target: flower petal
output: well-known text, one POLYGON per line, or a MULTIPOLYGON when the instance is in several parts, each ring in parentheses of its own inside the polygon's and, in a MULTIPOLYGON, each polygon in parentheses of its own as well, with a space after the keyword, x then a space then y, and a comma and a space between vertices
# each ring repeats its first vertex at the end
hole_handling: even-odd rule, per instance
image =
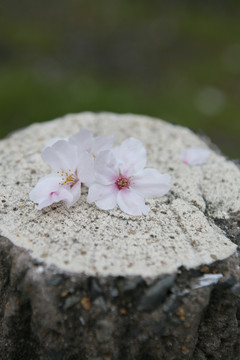
POLYGON ((210 155, 210 151, 206 149, 200 148, 202 147, 198 147, 192 146, 194 147, 189 147, 184 150, 181 155, 182 161, 186 164, 194 166, 195 165, 200 165, 206 162, 208 158, 210 155))
POLYGON ((93 143, 91 151, 93 154, 97 156, 102 151, 110 150, 112 148, 114 141, 114 135, 99 135, 101 136, 97 136, 93 141, 93 143))
POLYGON ((78 159, 77 154, 77 148, 65 140, 59 140, 53 144, 53 146, 45 148, 42 153, 42 159, 51 166, 53 170, 67 170, 71 169, 71 171, 75 171, 77 166, 78 159))
POLYGON ((72 144, 73 144, 78 147, 78 150, 82 151, 86 151, 90 152, 91 148, 92 148, 93 138, 93 134, 89 131, 86 129, 82 129, 77 133, 73 135, 69 138, 69 142, 72 144))
POLYGON ((142 197, 131 189, 126 189, 119 191, 117 197, 117 203, 119 206, 121 210, 130 215, 137 216, 143 215, 147 215, 149 211, 149 209, 145 204, 144 198, 142 197))
POLYGON ((117 200, 117 193, 118 191, 115 185, 104 185, 95 183, 90 186, 89 189, 87 201, 90 203, 95 202, 98 207, 104 210, 108 210, 112 209, 116 206, 117 200))
POLYGON ((145 198, 150 198, 159 197, 165 195, 169 190, 171 185, 170 183, 171 179, 170 175, 166 174, 162 174, 157 171, 156 169, 148 168, 146 169, 134 176, 133 183, 131 186, 137 193, 145 198))
POLYGON ((68 138, 63 138, 55 137, 51 139, 46 142, 43 150, 48 147, 50 147, 54 145, 57 141, 62 140, 68 141, 68 138))
POLYGON ((61 185, 58 183, 62 180, 61 179, 58 175, 54 174, 50 174, 40 179, 36 185, 30 193, 30 200, 35 201, 33 202, 38 203, 38 209, 41 209, 52 204, 52 203, 57 202, 63 200, 67 202, 71 202, 73 198, 73 196, 70 191, 69 191, 61 185))
POLYGON ((132 175, 137 172, 142 170, 145 167, 146 163, 146 150, 143 145, 140 141, 134 138, 129 138, 124 141, 123 141, 121 145, 113 149, 113 153, 116 158, 120 164, 120 169, 124 176, 125 175, 132 175))
POLYGON ((116 178, 118 175, 118 168, 116 167, 117 163, 117 162, 112 153, 112 152, 108 151, 104 151, 99 154, 95 160, 94 169, 96 182, 107 185, 112 184, 114 183, 116 178))
POLYGON ((71 194, 72 196, 72 200, 66 200, 66 203, 68 208, 74 204, 74 203, 78 201, 81 195, 81 184, 79 181, 78 183, 73 186, 73 187, 68 190, 71 194))
POLYGON ((94 177, 94 160, 92 156, 92 155, 85 151, 86 152, 80 152, 78 156, 78 162, 77 169, 78 177, 81 182, 90 184, 93 181, 94 177))

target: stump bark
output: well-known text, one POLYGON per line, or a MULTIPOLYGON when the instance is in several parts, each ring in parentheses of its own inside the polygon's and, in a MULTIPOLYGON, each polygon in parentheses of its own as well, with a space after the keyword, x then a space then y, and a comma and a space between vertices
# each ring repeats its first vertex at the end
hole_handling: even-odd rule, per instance
POLYGON ((41 124, 35 124, 0 141, 1 162, 0 277, 0 358, 4 360, 74 360, 127 359, 148 360, 160 359, 175 360, 192 359, 196 360, 219 359, 239 360, 240 356, 240 275, 237 245, 240 240, 240 172, 236 165, 214 151, 206 164, 190 168, 181 162, 180 153, 186 146, 197 145, 208 148, 204 141, 187 129, 172 125, 159 120, 135 115, 124 115, 83 113, 41 124), (27 195, 39 178, 50 171, 40 158, 42 146, 50 137, 69 136, 81 128, 86 128, 98 135, 104 133, 115 133, 117 143, 130 136, 138 137, 147 148, 148 166, 171 174, 173 182, 171 192, 162 198, 147 201, 152 211, 145 217, 132 217, 120 212, 117 208, 111 211, 102 211, 86 202, 86 191, 75 206, 67 210, 60 202, 39 212, 27 195))

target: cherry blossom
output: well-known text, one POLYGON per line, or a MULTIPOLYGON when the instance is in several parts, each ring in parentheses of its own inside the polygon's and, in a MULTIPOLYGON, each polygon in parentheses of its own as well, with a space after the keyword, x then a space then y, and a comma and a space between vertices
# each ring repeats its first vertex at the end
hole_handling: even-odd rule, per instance
POLYGON ((39 210, 52 204, 53 203, 63 200, 70 206, 73 201, 73 196, 71 192, 60 184, 61 178, 56 174, 49 174, 39 180, 37 184, 34 188, 30 193, 30 199, 36 203, 38 203, 37 207, 39 210))
POLYGON ((86 151, 90 153, 95 158, 99 155, 101 151, 109 150, 112 148, 114 140, 114 136, 112 135, 101 135, 96 137, 95 138, 91 132, 85 129, 82 129, 77 133, 73 135, 69 138, 69 142, 74 145, 78 147, 78 151, 86 151))
POLYGON ((49 140, 45 145, 44 151, 47 147, 51 147, 55 143, 60 140, 65 140, 74 145, 77 146, 79 152, 86 151, 93 155, 94 158, 99 155, 101 151, 109 150, 112 148, 114 141, 114 135, 100 135, 96 137, 94 137, 92 133, 89 130, 85 129, 81 129, 79 132, 67 138, 60 138, 56 137, 49 140))
POLYGON ((146 162, 146 150, 140 141, 134 138, 128 138, 119 146, 110 151, 104 151, 99 154, 95 161, 95 175, 93 183, 90 186, 87 200, 90 203, 94 202, 100 209, 107 210, 113 209, 117 203, 121 210, 130 215, 148 215, 149 209, 145 204, 144 198, 150 198, 162 196, 168 192, 170 188, 170 175, 166 174, 160 174, 156 169, 150 168, 144 169, 146 162))
POLYGON ((54 172, 40 179, 34 188, 30 193, 30 199, 36 203, 38 203, 38 209, 41 209, 54 203, 62 200, 65 201, 68 207, 72 205, 80 198, 81 192, 81 183, 89 182, 93 179, 94 169, 94 160, 91 154, 85 151, 78 151, 77 147, 65 140, 58 140, 50 146, 45 147, 42 153, 42 157, 45 162, 48 163, 54 172))
POLYGON ((200 165, 206 162, 208 158, 210 155, 210 151, 206 149, 200 148, 202 147, 192 146, 194 147, 189 147, 184 150, 181 155, 182 161, 186 164, 194 166, 195 165, 200 165))

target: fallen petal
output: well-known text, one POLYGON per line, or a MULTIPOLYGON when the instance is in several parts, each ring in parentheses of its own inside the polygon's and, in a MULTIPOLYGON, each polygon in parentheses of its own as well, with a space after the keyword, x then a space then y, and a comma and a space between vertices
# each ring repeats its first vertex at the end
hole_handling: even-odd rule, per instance
POLYGON ((208 158, 210 155, 210 151, 206 149, 204 149, 200 147, 189 147, 183 151, 181 155, 182 159, 182 161, 186 164, 194 166, 195 165, 200 165, 206 162, 208 158))
POLYGON ((221 274, 206 274, 201 277, 202 278, 197 278, 197 285, 196 283, 193 287, 193 289, 203 288, 201 287, 209 286, 213 284, 216 284, 219 280, 219 279, 223 277, 223 275, 221 274))

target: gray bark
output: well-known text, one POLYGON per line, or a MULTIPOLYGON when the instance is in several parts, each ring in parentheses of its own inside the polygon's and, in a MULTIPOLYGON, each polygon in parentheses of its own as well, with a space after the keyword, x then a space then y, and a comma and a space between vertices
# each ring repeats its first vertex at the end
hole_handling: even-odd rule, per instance
MULTIPOLYGON (((157 359, 178 360, 185 359, 204 360, 209 359, 218 360, 223 359, 240 360, 240 326, 240 281, 238 257, 235 255, 223 261, 218 261, 210 265, 191 270, 180 269, 176 275, 168 275, 155 279, 145 279, 141 277, 91 277, 63 272, 54 266, 50 266, 33 259, 26 250, 15 246, 6 238, 0 239, 0 356, 2 360, 42 360, 107 359, 120 360, 125 359, 150 360, 157 359), (224 275, 218 283, 195 289, 196 282, 207 273, 224 275)), ((240 236, 240 213, 234 213, 229 220, 216 220, 217 225, 223 229, 231 240, 239 244, 240 236)))

